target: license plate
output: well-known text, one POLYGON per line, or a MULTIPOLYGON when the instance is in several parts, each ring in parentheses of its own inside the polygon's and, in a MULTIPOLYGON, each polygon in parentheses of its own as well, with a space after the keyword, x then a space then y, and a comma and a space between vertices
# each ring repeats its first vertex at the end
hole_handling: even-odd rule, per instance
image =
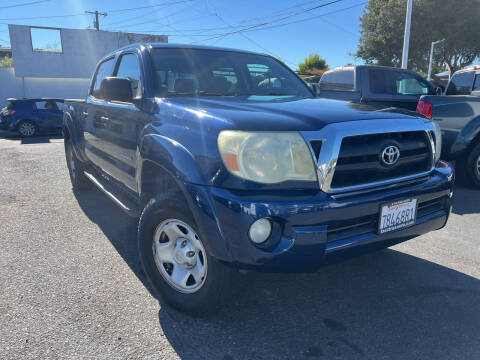
POLYGON ((382 234, 393 231, 408 227, 414 225, 416 220, 417 206, 417 199, 411 199, 407 200, 404 200, 382 205, 381 207, 378 233, 382 234))

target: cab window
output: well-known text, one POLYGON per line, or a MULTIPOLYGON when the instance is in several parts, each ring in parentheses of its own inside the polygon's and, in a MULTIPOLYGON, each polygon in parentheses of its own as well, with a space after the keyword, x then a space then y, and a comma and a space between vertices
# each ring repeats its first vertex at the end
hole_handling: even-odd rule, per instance
POLYGON ((464 72, 455 74, 451 79, 446 91, 446 95, 468 95, 470 94, 473 82, 473 72, 464 72))
POLYGON ((116 77, 127 78, 130 82, 132 90, 132 94, 134 98, 141 98, 142 95, 141 84, 140 66, 137 55, 133 53, 128 53, 121 56, 119 62, 118 68, 116 73, 116 77))
POLYGON ((99 99, 101 98, 100 89, 100 85, 102 80, 108 76, 112 76, 114 65, 114 58, 110 58, 100 63, 96 71, 91 91, 91 95, 99 99))

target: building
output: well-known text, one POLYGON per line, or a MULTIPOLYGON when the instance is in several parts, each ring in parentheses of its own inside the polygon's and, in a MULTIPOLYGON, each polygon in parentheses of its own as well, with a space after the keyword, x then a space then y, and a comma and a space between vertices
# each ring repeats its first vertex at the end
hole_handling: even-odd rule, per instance
POLYGON ((21 25, 9 25, 9 32, 14 68, 0 68, 0 106, 4 106, 10 97, 21 98, 51 97, 58 98, 83 98, 87 93, 89 81, 97 63, 103 56, 116 49, 131 43, 144 42, 168 42, 168 37, 164 35, 152 35, 117 32, 99 31, 88 29, 51 28, 21 25))
POLYGON ((0 46, 0 61, 1 61, 6 57, 10 57, 12 56, 12 52, 10 47, 4 47, 0 46))

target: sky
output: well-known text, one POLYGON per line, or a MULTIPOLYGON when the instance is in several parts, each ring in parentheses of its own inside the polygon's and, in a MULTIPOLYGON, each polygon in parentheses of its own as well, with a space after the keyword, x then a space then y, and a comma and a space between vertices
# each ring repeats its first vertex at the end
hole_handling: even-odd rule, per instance
MULTIPOLYGON (((93 15, 85 14, 85 10, 106 12, 107 16, 100 16, 100 30, 140 33, 164 34, 169 36, 168 43, 191 43, 235 48, 267 53, 281 59, 294 70, 311 53, 316 53, 325 58, 330 68, 351 63, 363 63, 352 55, 356 50, 359 37, 359 19, 363 12, 367 0, 156 0, 4 0, 0 2, 0 45, 9 46, 8 24, 72 28, 81 28, 93 27, 93 15)), ((40 42, 48 42, 48 39, 40 38, 40 42)))

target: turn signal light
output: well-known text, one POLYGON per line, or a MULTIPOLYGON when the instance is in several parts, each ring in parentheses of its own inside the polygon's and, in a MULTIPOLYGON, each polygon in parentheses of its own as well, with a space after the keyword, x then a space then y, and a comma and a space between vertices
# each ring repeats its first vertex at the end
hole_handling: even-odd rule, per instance
POLYGON ((16 111, 14 110, 10 110, 9 113, 9 115, 11 115, 15 114, 16 111))

